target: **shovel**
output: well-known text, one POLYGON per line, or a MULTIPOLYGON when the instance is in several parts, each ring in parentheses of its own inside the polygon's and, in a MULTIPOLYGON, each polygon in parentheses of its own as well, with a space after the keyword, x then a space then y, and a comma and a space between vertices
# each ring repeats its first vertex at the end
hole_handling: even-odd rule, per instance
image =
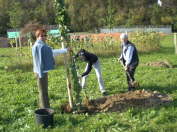
POLYGON ((132 77, 131 77, 129 72, 126 71, 127 74, 130 79, 130 83, 131 87, 138 88, 139 87, 139 83, 137 81, 133 81, 132 77))
MULTIPOLYGON (((130 79, 130 83, 131 87, 139 88, 137 87, 139 87, 139 83, 137 81, 133 81, 132 77, 131 77, 129 72, 127 70, 126 72, 127 74, 130 79)), ((124 66, 123 61, 119 60, 119 61, 124 68, 124 66)))

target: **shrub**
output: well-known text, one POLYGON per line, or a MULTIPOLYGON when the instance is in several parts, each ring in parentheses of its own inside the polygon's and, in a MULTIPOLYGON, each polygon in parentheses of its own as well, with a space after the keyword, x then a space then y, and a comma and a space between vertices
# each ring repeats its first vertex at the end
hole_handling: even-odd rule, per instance
POLYGON ((156 32, 133 32, 135 33, 130 33, 129 37, 131 42, 133 42, 136 46, 139 52, 149 52, 158 50, 160 47, 160 34, 156 32))
MULTIPOLYGON (((86 38, 88 39, 81 40, 77 39, 71 40, 67 44, 72 48, 75 53, 82 48, 83 48, 99 56, 116 56, 119 54, 120 50, 120 41, 110 36, 106 36, 106 37, 99 39, 94 39, 91 37, 86 38)), ((129 34, 130 41, 134 43, 136 46, 139 52, 145 52, 157 51, 160 47, 160 34, 155 32, 149 32, 151 33, 145 32, 135 32, 129 34)), ((20 49, 19 46, 17 49, 16 47, 16 52, 12 52, 8 55, 13 56, 8 66, 10 70, 11 69, 27 69, 31 70, 32 68, 32 63, 31 48, 29 47, 24 47, 20 49)), ((61 41, 59 37, 55 37, 49 36, 47 42, 48 45, 55 49, 56 48, 61 48, 61 41)), ((56 64, 59 65, 63 64, 63 55, 62 55, 55 58, 56 60, 56 64)), ((15 51, 15 48, 12 49, 15 51)))

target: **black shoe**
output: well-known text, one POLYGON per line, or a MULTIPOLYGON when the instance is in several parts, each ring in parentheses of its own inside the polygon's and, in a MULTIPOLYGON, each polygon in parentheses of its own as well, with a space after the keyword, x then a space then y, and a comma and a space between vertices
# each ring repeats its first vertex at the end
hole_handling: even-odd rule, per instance
POLYGON ((107 92, 103 92, 102 94, 103 96, 107 96, 109 94, 107 92))
POLYGON ((136 89, 134 87, 130 87, 129 86, 128 91, 134 91, 136 89))

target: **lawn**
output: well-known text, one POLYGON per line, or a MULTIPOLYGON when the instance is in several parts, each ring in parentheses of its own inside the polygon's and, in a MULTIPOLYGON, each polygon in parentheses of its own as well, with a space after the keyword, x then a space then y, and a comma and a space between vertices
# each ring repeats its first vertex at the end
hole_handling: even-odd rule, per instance
MULTIPOLYGON (((69 132, 107 132, 176 132, 177 128, 177 77, 177 65, 176 56, 174 53, 173 35, 166 35, 161 40, 161 46, 160 50, 149 53, 139 53, 140 60, 140 64, 137 69, 135 77, 140 84, 140 89, 153 90, 170 95, 173 99, 173 102, 168 105, 155 107, 146 109, 131 108, 123 112, 105 113, 99 113, 90 115, 86 114, 62 114, 60 107, 62 104, 68 100, 67 94, 65 69, 63 65, 58 65, 55 70, 49 72, 49 93, 51 106, 55 111, 53 128, 43 129, 35 124, 34 112, 38 107, 38 94, 36 81, 32 69, 25 71, 22 69, 15 69, 11 71, 4 70, 4 68, 9 61, 8 54, 12 53, 14 49, 0 49, 1 60, 0 63, 0 92, 0 131, 5 132, 60 132, 64 131, 69 132), (169 61, 175 68, 168 68, 147 66, 142 65, 148 62, 157 61, 165 61, 165 60, 169 61)), ((117 56, 110 56, 108 57, 99 57, 100 59, 103 77, 105 84, 105 86, 110 95, 127 92, 127 85, 125 76, 122 67, 117 61, 117 56)), ((95 99, 101 97, 94 70, 90 74, 87 81, 86 91, 90 99, 95 99)), ((79 69, 81 73, 84 69, 85 63, 82 63, 79 69)))

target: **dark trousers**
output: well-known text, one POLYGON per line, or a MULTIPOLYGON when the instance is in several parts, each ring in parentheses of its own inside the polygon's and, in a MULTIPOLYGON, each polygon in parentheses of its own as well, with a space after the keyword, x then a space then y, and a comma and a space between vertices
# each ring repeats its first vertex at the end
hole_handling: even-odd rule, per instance
POLYGON ((42 108, 50 108, 49 100, 48 93, 48 73, 45 73, 44 76, 45 77, 39 78, 38 74, 36 74, 37 80, 38 89, 39 93, 39 107, 42 108))
POLYGON ((127 69, 126 74, 128 86, 129 89, 131 89, 135 87, 131 85, 132 82, 136 80, 135 79, 134 77, 135 71, 137 66, 129 66, 128 71, 127 69))
MULTIPOLYGON (((129 91, 135 88, 136 87, 132 86, 132 82, 135 81, 134 75, 135 73, 136 67, 138 66, 138 62, 134 62, 136 63, 131 63, 128 68, 126 72, 126 76, 128 85, 128 89, 129 91)), ((122 63, 125 67, 125 61, 126 60, 122 59, 122 63)))

